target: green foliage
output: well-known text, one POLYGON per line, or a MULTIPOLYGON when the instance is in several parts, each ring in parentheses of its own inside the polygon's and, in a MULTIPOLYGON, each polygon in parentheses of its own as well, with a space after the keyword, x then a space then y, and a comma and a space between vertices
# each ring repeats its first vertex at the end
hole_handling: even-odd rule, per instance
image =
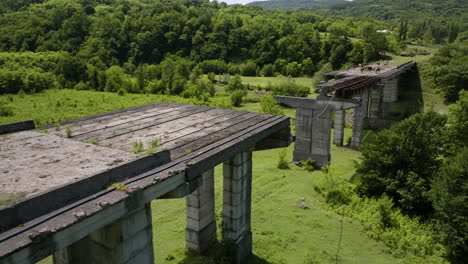
POLYGON ((201 70, 204 74, 212 73, 219 74, 223 74, 228 72, 228 66, 226 62, 221 60, 208 60, 200 63, 199 66, 201 70))
POLYGON ((244 76, 256 76, 257 74, 257 66, 255 62, 253 61, 249 61, 241 67, 241 74, 244 76))
POLYGON ((313 85, 314 88, 322 81, 324 80, 324 74, 328 73, 329 72, 333 71, 333 66, 330 64, 332 63, 325 63, 320 70, 314 74, 313 81, 312 85, 313 85))
POLYGON ((460 91, 459 99, 456 103, 449 106, 448 124, 450 128, 449 130, 450 144, 454 145, 454 149, 464 147, 468 147, 468 95, 468 91, 460 91))
POLYGON ((14 115, 14 111, 12 106, 3 102, 4 101, 0 101, 0 116, 6 117, 8 116, 12 116, 14 115))
POLYGON ((465 147, 456 155, 447 159, 442 166, 434 178, 431 183, 432 190, 430 192, 430 198, 433 203, 435 211, 435 226, 443 238, 444 242, 448 249, 448 255, 450 260, 454 263, 464 263, 468 254, 468 205, 467 201, 468 187, 468 148, 465 147))
POLYGON ((72 132, 73 134, 72 129, 73 127, 70 125, 66 126, 66 128, 65 133, 66 131, 66 136, 67 138, 71 138, 72 136, 72 132))
POLYGON ((440 158, 444 153, 446 127, 445 126, 446 117, 432 112, 421 114, 416 114, 386 130, 377 133, 374 138, 361 146, 362 156, 361 162, 357 164, 357 189, 360 194, 377 197, 385 194, 392 198, 397 206, 401 207, 404 212, 426 216, 432 212, 432 207, 426 195, 430 189, 430 182, 434 173, 440 165, 440 158))
POLYGON ((231 104, 236 107, 242 106, 241 105, 243 101, 243 97, 247 94, 244 91, 240 90, 234 90, 231 94, 230 96, 231 104))
POLYGON ((284 115, 284 112, 279 103, 279 102, 274 99, 273 96, 269 95, 265 95, 260 99, 261 111, 263 113, 275 115, 284 115))
POLYGON ((318 167, 315 160, 314 160, 310 158, 309 159, 301 161, 299 165, 305 170, 310 172, 316 170, 318 167))
POLYGON ((289 164, 286 158, 286 149, 284 149, 278 153, 278 159, 276 167, 279 169, 284 170, 290 169, 289 168, 289 164))
POLYGON ((133 143, 133 149, 131 151, 133 152, 140 153, 144 151, 144 145, 142 141, 138 140, 134 142, 133 143))
POLYGON ((245 88, 243 84, 242 85, 242 80, 240 76, 241 75, 236 75, 231 78, 230 79, 226 88, 227 91, 231 91, 241 90, 245 90, 245 88))
POLYGON ((442 92, 447 102, 455 102, 458 98, 459 92, 462 90, 467 90, 468 76, 468 41, 460 43, 455 43, 443 46, 442 46, 430 61, 431 69, 431 74, 433 81, 438 89, 442 92))
POLYGON ((294 80, 289 80, 287 81, 276 85, 272 85, 270 89, 272 90, 273 95, 294 96, 299 97, 305 97, 309 94, 310 90, 310 88, 302 85, 296 84, 294 80))

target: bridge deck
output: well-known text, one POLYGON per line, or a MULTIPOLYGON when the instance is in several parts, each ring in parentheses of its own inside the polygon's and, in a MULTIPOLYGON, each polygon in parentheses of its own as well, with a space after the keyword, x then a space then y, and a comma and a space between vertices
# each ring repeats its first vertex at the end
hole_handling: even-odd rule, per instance
MULTIPOLYGON (((159 195, 172 190, 180 184, 189 183, 203 172, 241 152, 250 148, 289 127, 289 117, 199 106, 170 103, 155 103, 64 122, 58 125, 54 124, 38 128, 49 132, 26 131, 0 135, 1 160, 0 165, 0 195, 15 198, 8 204, 0 205, 0 232, 2 237, 19 229, 18 225, 28 226, 29 223, 97 193, 101 192, 114 182, 128 182, 129 178, 150 175, 125 185, 125 192, 109 193, 100 198, 110 204, 118 203, 138 192, 144 192, 157 186, 159 195), (139 153, 133 152, 135 142, 142 142, 144 151, 139 153), (157 141, 159 145, 156 152, 151 147, 151 143, 157 141), (67 127, 72 132, 67 139, 67 127)), ((8 255, 32 242, 31 230, 0 244, 0 257, 8 255)), ((46 230, 56 230, 59 222, 60 230, 80 220, 66 214, 37 227, 46 226, 46 230)), ((93 203, 88 206, 87 216, 92 215, 103 209, 93 203)), ((147 199, 155 199, 157 194, 151 194, 147 199)))

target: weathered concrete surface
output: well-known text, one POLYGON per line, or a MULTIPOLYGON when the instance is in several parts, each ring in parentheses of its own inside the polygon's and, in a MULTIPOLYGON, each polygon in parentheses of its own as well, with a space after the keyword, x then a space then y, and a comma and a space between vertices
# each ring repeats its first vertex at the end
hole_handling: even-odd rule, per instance
POLYGON ((389 63, 385 64, 383 63, 378 64, 365 65, 364 68, 369 67, 376 68, 380 68, 380 72, 377 72, 374 70, 361 72, 361 68, 357 66, 345 69, 346 70, 337 71, 324 74, 328 79, 336 79, 354 76, 377 76, 384 73, 389 72, 390 72, 398 67, 389 63))
POLYGON ((223 173, 224 177, 223 182, 223 239, 231 243, 234 251, 234 263, 246 263, 252 252, 251 214, 252 171, 252 152, 243 152, 236 155, 231 159, 223 163, 223 173))
POLYGON ((344 135, 345 121, 345 117, 346 113, 345 110, 337 110, 335 113, 334 124, 333 129, 334 127, 334 132, 333 143, 337 146, 342 146, 343 144, 344 135))
POLYGON ((154 264, 154 253, 152 239, 152 228, 151 205, 149 202, 143 207, 136 210, 106 226, 92 233, 86 237, 71 245, 54 253, 54 264, 79 264, 83 263, 92 264, 117 264, 122 263, 128 264, 132 263, 139 264, 154 264))
POLYGON ((200 253, 202 253, 209 249, 216 240, 216 226, 215 207, 214 184, 214 170, 213 168, 202 174, 203 184, 186 198, 187 219, 186 238, 186 247, 200 253))
POLYGON ((381 90, 381 86, 377 85, 371 89, 370 95, 369 112, 369 124, 375 128, 378 124, 381 117, 381 109, 382 99, 381 90))
POLYGON ((389 103, 394 102, 398 100, 398 78, 392 78, 390 79, 386 79, 382 80, 383 86, 383 96, 382 101, 385 103, 389 103))
MULTIPOLYGON (((184 141, 185 135, 193 135, 185 131, 180 139, 181 145, 177 145, 179 158, 167 164, 154 168, 124 182, 123 188, 112 191, 103 191, 96 194, 92 200, 86 200, 82 203, 76 202, 67 206, 71 209, 57 215, 30 229, 8 239, 0 244, 0 261, 7 263, 34 263, 47 256, 74 243, 83 239, 93 232, 100 229, 157 198, 167 196, 173 191, 185 185, 196 186, 200 174, 227 159, 231 158, 241 152, 251 149, 258 143, 269 138, 283 141, 288 140, 274 135, 289 128, 289 117, 260 114, 251 114, 243 112, 238 115, 246 118, 233 122, 225 121, 230 125, 221 129, 208 132, 191 141, 184 141), (190 151, 183 151, 184 146, 190 146, 190 151)), ((92 124, 100 124, 110 120, 117 121, 119 115, 130 115, 133 119, 139 110, 145 109, 148 113, 151 107, 116 112, 109 116, 101 115, 97 117, 66 122, 74 127, 78 127, 77 123, 84 122, 88 128, 97 133, 92 124)), ((221 121, 226 115, 232 115, 233 110, 224 110, 219 112, 220 116, 211 116, 221 121)), ((1 238, 23 228, 17 227, 2 233, 1 238)), ((210 120, 201 117, 200 122, 209 125, 210 120)), ((166 115, 164 123, 171 122, 177 118, 168 119, 166 115)), ((203 111, 213 113, 210 109, 203 108, 203 111)), ((125 139, 130 143, 134 139, 130 137, 125 139)), ((28 222, 23 225, 29 227, 33 222, 28 222)), ((206 128, 201 128, 193 133, 201 132, 206 128)), ((177 107, 172 104, 168 104, 164 107, 177 107)), ((174 127, 174 130, 186 128, 174 127)), ((243 239, 248 239, 248 233, 243 239)))
POLYGON ((0 194, 22 194, 27 198, 37 194, 77 180, 89 177, 101 172, 134 160, 140 157, 136 154, 122 151, 94 145, 78 142, 53 135, 31 131, 24 131, 12 134, 0 135, 0 194))
POLYGON ((369 92, 367 89, 362 92, 361 97, 361 105, 359 108, 355 108, 354 110, 354 114, 352 132, 351 146, 355 147, 360 146, 364 131, 365 122, 367 122, 368 114, 369 92))
POLYGON ((8 124, 0 125, 0 135, 7 134, 5 133, 10 133, 27 130, 34 129, 35 127, 35 125, 33 121, 31 120, 27 120, 29 121, 25 121, 13 123, 8 124))

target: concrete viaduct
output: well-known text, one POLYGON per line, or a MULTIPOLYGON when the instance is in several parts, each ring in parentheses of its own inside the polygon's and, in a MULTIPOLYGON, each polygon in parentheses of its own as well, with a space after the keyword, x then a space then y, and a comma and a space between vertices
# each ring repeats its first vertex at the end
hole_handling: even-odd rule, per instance
POLYGON ((214 166, 223 163, 223 204, 222 229, 223 239, 233 245, 233 263, 247 263, 252 249, 251 215, 252 163, 252 151, 289 146, 290 142, 290 121, 288 117, 198 106, 169 103, 155 103, 41 127, 36 130, 32 121, 28 121, 0 126, 0 195, 10 197, 10 203, 0 205, 0 263, 34 263, 52 254, 55 264, 129 263, 154 264, 151 210, 151 200, 186 197, 187 220, 185 246, 199 253, 205 252, 216 239, 216 226, 214 200, 214 166), (129 152, 132 148, 140 153, 129 152))
POLYGON ((338 146, 343 146, 345 118, 345 110, 354 108, 351 146, 356 147, 360 145, 363 135, 365 124, 376 127, 380 120, 389 117, 390 104, 398 100, 399 86, 399 79, 402 74, 415 67, 415 62, 409 62, 396 67, 386 64, 361 67, 355 67, 340 71, 325 74, 325 81, 318 85, 321 91, 316 99, 281 96, 274 97, 281 103, 292 107, 297 108, 296 117, 296 140, 293 158, 296 162, 310 158, 316 161, 317 165, 322 166, 327 165, 330 161, 330 148, 332 121, 332 117, 334 113, 334 130, 333 143, 338 146), (379 68, 378 72, 366 70, 379 68))

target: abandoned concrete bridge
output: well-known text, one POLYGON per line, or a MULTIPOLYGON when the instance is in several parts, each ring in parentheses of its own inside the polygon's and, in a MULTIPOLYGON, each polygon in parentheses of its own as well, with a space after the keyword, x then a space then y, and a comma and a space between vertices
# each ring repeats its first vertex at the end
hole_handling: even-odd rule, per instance
POLYGON ((296 136, 294 153, 293 158, 295 162, 311 158, 320 166, 327 165, 330 161, 330 148, 332 121, 334 130, 333 143, 339 146, 343 145, 345 121, 345 110, 354 108, 351 146, 356 147, 360 145, 363 137, 365 125, 377 126, 379 121, 389 117, 390 104, 398 101, 399 91, 399 80, 403 74, 416 66, 415 62, 409 62, 396 67, 385 63, 360 67, 354 67, 343 70, 325 74, 325 81, 318 85, 321 91, 316 99, 280 96, 275 97, 279 102, 297 109, 296 116, 296 136), (332 117, 334 113, 334 122, 332 117))
POLYGON ((208 249, 216 239, 216 221, 214 209, 214 166, 223 163, 223 204, 222 229, 223 239, 233 243, 235 250, 235 263, 245 263, 252 250, 251 215, 252 151, 288 146, 290 142, 290 121, 288 117, 170 103, 155 103, 78 119, 35 129, 33 121, 22 122, 0 126, 0 194, 10 196, 12 201, 0 207, 0 263, 34 263, 52 254, 55 264, 90 263, 154 263, 151 211, 151 200, 186 197, 187 220, 185 246, 200 253, 208 249), (128 152, 129 148, 141 153, 128 152))

